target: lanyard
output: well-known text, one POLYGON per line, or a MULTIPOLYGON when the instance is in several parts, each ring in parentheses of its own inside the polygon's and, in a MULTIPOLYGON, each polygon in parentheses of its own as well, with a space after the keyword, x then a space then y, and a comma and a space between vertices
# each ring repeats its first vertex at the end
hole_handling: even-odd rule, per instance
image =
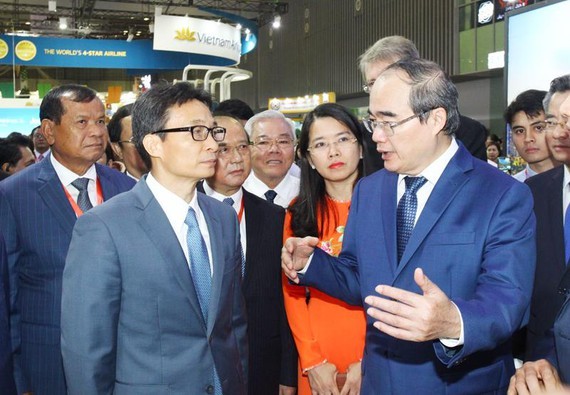
MULTIPOLYGON (((64 187, 64 191, 77 217, 79 217, 84 213, 70 194, 65 186, 64 187)), ((97 196, 97 205, 99 205, 103 203, 102 189, 100 184, 100 180, 97 176, 96 186, 97 196)))
POLYGON ((244 210, 244 200, 243 196, 242 196, 240 209, 238 213, 238 221, 240 224, 243 216, 244 210))

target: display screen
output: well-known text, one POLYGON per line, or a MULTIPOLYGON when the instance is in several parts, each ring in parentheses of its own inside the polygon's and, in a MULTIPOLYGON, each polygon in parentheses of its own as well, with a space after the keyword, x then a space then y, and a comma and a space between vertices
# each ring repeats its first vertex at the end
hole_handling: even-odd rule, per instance
POLYGON ((541 2, 506 13, 507 35, 506 57, 507 105, 520 93, 529 89, 549 90, 550 81, 556 77, 570 73, 570 22, 568 17, 570 13, 570 0, 547 1, 541 2))
POLYGON ((39 108, 35 107, 20 107, 18 108, 0 108, 0 138, 6 137, 8 135, 12 132, 19 132, 28 136, 31 133, 32 129, 40 124, 39 113, 39 108))

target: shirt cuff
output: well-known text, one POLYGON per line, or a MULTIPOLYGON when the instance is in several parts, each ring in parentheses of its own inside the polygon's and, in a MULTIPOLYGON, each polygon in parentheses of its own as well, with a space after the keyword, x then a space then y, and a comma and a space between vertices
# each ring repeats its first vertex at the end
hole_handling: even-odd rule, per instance
POLYGON ((453 348, 461 346, 464 344, 464 328, 462 316, 460 311, 456 304, 453 302, 451 302, 456 309, 458 313, 460 318, 461 328, 460 335, 459 339, 447 338, 440 338, 439 340, 445 347, 449 348, 453 348))
POLYGON ((308 269, 314 255, 314 253, 310 255, 304 268, 296 272, 300 275, 304 275, 308 269))

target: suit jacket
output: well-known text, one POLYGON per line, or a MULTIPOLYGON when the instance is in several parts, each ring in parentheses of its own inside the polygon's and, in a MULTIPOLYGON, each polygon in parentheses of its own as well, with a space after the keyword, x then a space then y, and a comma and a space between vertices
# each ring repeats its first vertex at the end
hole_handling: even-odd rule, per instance
POLYGON ((554 324, 554 331, 556 358, 556 362, 558 366, 558 371, 563 382, 570 384, 570 271, 567 271, 560 284, 558 291, 562 294, 566 295, 566 299, 561 309, 558 314, 554 324))
POLYGON ((365 296, 376 294, 374 288, 381 283, 418 293, 422 292, 413 279, 414 270, 419 267, 459 307, 464 325, 464 345, 453 349, 446 348, 438 340, 419 343, 400 340, 386 335, 372 326, 374 320, 367 316, 367 333, 362 369, 363 373, 362 394, 411 394, 415 393, 460 394, 504 393, 514 370, 510 341, 511 334, 527 321, 535 259, 534 229, 535 224, 530 193, 527 187, 476 159, 460 144, 459 150, 450 161, 434 188, 416 224, 399 264, 397 258, 396 194, 398 175, 383 170, 361 180, 354 191, 341 254, 337 260, 316 248, 311 264, 300 282, 304 285, 315 286, 332 295, 353 304, 362 304, 365 296))
POLYGON ((249 395, 278 394, 279 384, 293 387, 297 387, 297 353, 285 313, 281 283, 281 254, 284 213, 284 209, 268 202, 244 190, 244 202, 246 225, 246 269, 242 287, 247 309, 250 353, 249 395))
MULTIPOLYGON (((245 299, 248 323, 249 362, 248 395, 265 395, 278 394, 279 384, 293 387, 297 387, 297 352, 284 309, 280 267, 284 216, 285 212, 283 208, 258 197, 242 188, 246 229, 246 252, 245 261, 246 269, 242 284, 242 291, 245 299)), ((197 190, 204 192, 202 183, 200 183, 197 190)))
POLYGON ((142 178, 132 190, 106 204, 89 211, 78 220, 74 230, 63 278, 62 317, 62 351, 69 394, 118 394, 148 395, 169 394, 201 395, 213 390, 213 370, 215 366, 225 394, 245 395, 247 386, 247 346, 245 309, 241 287, 241 250, 239 244, 239 230, 235 212, 226 205, 199 193, 198 202, 208 224, 213 264, 213 274, 208 323, 204 322, 186 258, 167 217, 142 178))
POLYGON ((529 322, 527 328, 527 334, 525 359, 534 360, 545 357, 554 347, 552 328, 556 317, 564 301, 564 294, 558 293, 558 286, 567 268, 565 262, 564 229, 563 222, 563 202, 562 193, 563 189, 564 167, 560 166, 530 178, 526 182, 530 188, 534 198, 534 210, 537 222, 536 244, 537 250, 537 260, 529 322))
POLYGON ((13 375, 12 351, 11 346, 9 316, 9 294, 8 271, 8 265, 6 251, 3 237, 0 232, 0 393, 8 395, 16 394, 16 390, 13 375))
MULTIPOLYGON (((19 393, 32 390, 35 394, 66 394, 60 346, 61 279, 73 227, 76 221, 76 216, 65 194, 64 189, 49 159, 44 160, 0 182, 0 230, 4 235, 7 249, 11 292, 11 325, 16 381, 19 393)), ((110 168, 96 164, 96 171, 101 184, 104 201, 130 188, 135 184, 132 179, 110 168)))

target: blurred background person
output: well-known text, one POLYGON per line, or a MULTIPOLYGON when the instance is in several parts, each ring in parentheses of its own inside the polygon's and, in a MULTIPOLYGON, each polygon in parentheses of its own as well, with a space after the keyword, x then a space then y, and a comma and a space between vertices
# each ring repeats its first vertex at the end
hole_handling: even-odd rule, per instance
POLYGON ((33 129, 31 133, 31 137, 33 144, 33 148, 35 157, 37 162, 42 161, 46 155, 50 152, 50 147, 47 141, 41 132, 41 126, 38 126, 33 129))
POLYGON ((27 145, 22 145, 15 142, 19 139, 8 138, 0 139, 0 169, 8 176, 16 173, 35 163, 35 158, 33 153, 27 145))
MULTIPOLYGON (((115 160, 123 163, 125 168, 124 173, 137 180, 144 174, 148 172, 147 168, 136 149, 132 139, 132 118, 131 114, 133 105, 129 104, 121 107, 115 113, 107 126, 112 149, 114 153, 115 160)), ((110 166, 121 170, 116 165, 110 166)))
POLYGON ((545 113, 543 106, 543 101, 547 91, 535 90, 528 90, 519 94, 515 99, 507 108, 504 114, 504 118, 506 122, 510 127, 513 142, 518 153, 525 161, 527 164, 526 168, 513 176, 516 180, 524 181, 528 178, 537 174, 551 169, 560 163, 553 159, 547 143, 547 139, 551 138, 551 134, 546 133, 545 113))
MULTIPOLYGON (((353 188, 362 175, 363 135, 357 119, 342 106, 333 103, 320 105, 307 115, 303 124, 298 145, 301 173, 301 187, 299 196, 292 203, 286 215, 283 238, 313 236, 320 238, 319 247, 331 255, 337 256, 341 251, 344 229, 348 216, 353 188)), ((285 305, 289 322, 299 353, 299 395, 322 394, 337 394, 346 378, 344 394, 359 394, 361 379, 361 365, 365 339, 366 321, 362 307, 351 306, 316 289, 293 286, 284 278, 283 282, 285 305), (343 379, 336 382, 336 376, 343 379)))
POLYGON ((230 99, 220 102, 215 111, 215 115, 226 115, 231 116, 235 118, 244 126, 250 118, 254 117, 254 113, 250 106, 245 102, 239 99, 230 99))
POLYGON ((498 168, 498 159, 500 155, 501 157, 501 150, 500 146, 497 142, 491 141, 487 146, 486 150, 487 156, 487 162, 493 166, 498 168))

